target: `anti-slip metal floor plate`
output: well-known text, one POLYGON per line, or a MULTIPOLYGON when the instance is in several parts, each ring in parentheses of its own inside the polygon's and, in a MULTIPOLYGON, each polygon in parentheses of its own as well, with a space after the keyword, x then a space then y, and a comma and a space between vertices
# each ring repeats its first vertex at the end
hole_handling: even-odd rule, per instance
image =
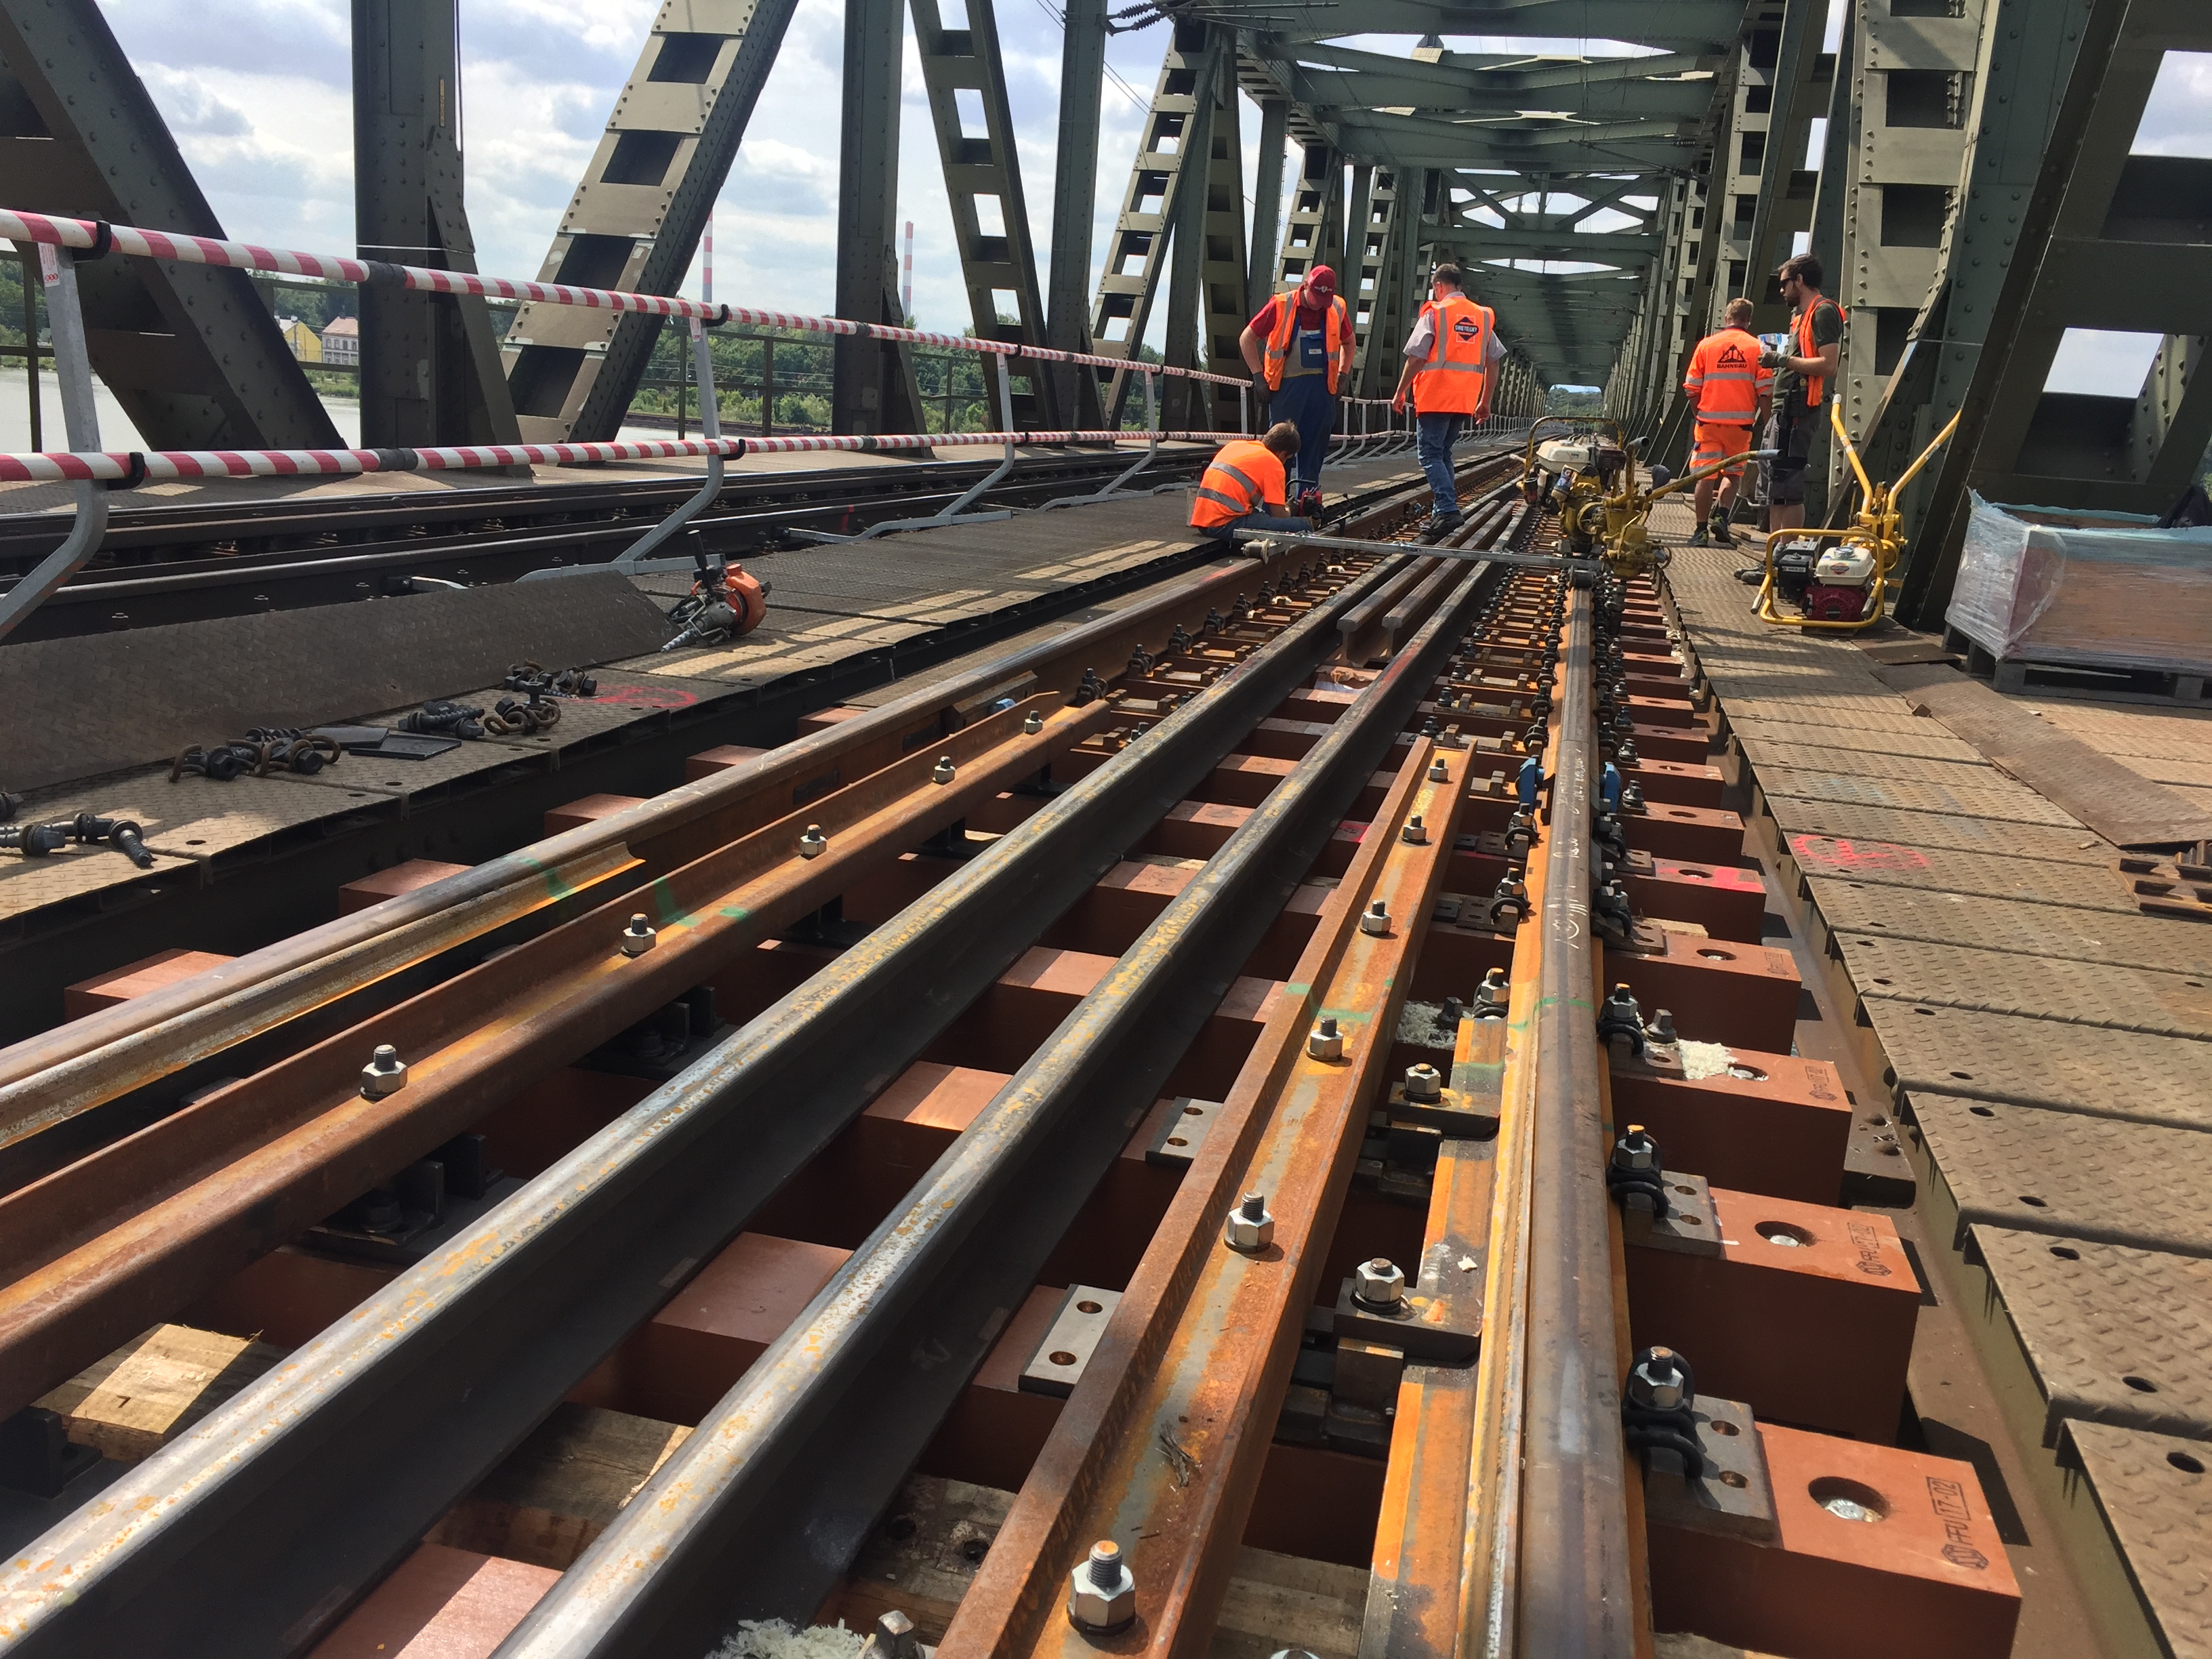
POLYGON ((1853 942, 1863 937, 1906 939, 2081 962, 2132 967, 2148 963, 2192 976, 2212 977, 2212 928, 2190 922, 2049 905, 2030 905, 1813 878, 1810 895, 1826 922, 1843 940, 1846 962, 1856 981, 1861 969, 1850 955, 1853 942))
MULTIPOLYGON (((1814 716, 1791 718, 1747 712, 1731 705, 1723 708, 1725 732, 1744 727, 1774 741, 1800 741, 1824 746, 1881 749, 1893 738, 1905 738, 1944 744, 1956 744, 1959 740, 1932 729, 1930 720, 1912 715, 1900 705, 1888 712, 1864 708, 1855 713, 1848 726, 1814 716)), ((1908 746, 1886 751, 1902 753, 1919 752, 1908 746)))
POLYGON ((2212 1260, 2141 1250, 2084 1239, 2058 1240, 2045 1235, 1978 1226, 1970 1231, 1968 1259, 1978 1256, 2009 1318, 2048 1406, 2045 1444, 2055 1444, 2059 1420, 2069 1418, 2212 1440, 2212 1379, 2202 1360, 2212 1348, 2212 1260))
POLYGON ((1756 798, 1787 836, 1812 835, 1851 841, 1896 843, 1927 849, 1946 849, 2108 868, 2118 850, 2087 830, 2009 823, 1996 820, 1954 815, 1904 812, 1889 809, 1808 800, 1755 790, 1756 798))
POLYGON ((2059 1457, 2065 1467, 2079 1471, 2125 1559, 2127 1571, 2165 1650, 2178 1659, 2212 1659, 2212 1553, 2204 1544, 2212 1533, 2212 1449, 2203 1442, 2105 1425, 2069 1423, 2064 1429, 2059 1457))
POLYGON ((1917 1105, 1932 1093, 2033 1106, 2172 1127, 2212 1130, 2212 1042, 1912 1002, 1869 999, 1865 1006, 1898 1081, 1917 1105))
POLYGON ((1882 884, 2027 902, 2139 914, 2136 905, 2110 868, 1922 847, 1904 842, 1792 833, 1786 842, 1790 854, 1808 875, 1823 875, 1841 882, 1882 884))
POLYGON ((1803 799, 1917 811, 1978 817, 2014 823, 2074 827, 2076 820, 2024 787, 2009 782, 1991 769, 1981 773, 1942 763, 1898 759, 1892 763, 1891 775, 1849 775, 1799 767, 1760 768, 1760 782, 1769 792, 1803 799), (1959 774, 1967 774, 1980 781, 1969 781, 1959 774))
POLYGON ((2203 1197, 2212 1188, 2212 1133, 2058 1111, 1929 1094, 1913 1100, 1915 1124, 1957 1216, 1956 1248, 1969 1226, 1983 1224, 2200 1257, 2212 1257, 2212 1212, 2203 1197))
POLYGON ((1729 728, 1756 763, 1814 765, 1827 770, 1850 770, 1851 757, 1869 755, 1907 757, 1974 765, 1987 765, 1987 760, 1968 744, 1947 734, 1926 730, 1933 723, 1923 720, 1904 730, 1870 729, 1857 722, 1849 726, 1829 724, 1731 719, 1729 728))
POLYGON ((2212 980, 2167 972, 1901 939, 1875 939, 1861 935, 1850 941, 1856 988, 1861 1000, 1900 1001, 2212 1042, 2212 980))

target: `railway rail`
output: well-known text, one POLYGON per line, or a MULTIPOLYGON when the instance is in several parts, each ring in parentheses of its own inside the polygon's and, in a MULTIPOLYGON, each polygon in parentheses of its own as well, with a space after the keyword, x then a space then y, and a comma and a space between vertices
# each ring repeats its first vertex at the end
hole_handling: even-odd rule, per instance
MULTIPOLYGON (((1899 1544, 1876 1566, 1808 1529, 1832 1461, 1881 1503, 1882 1409, 1894 1421, 1916 1295, 1893 1229, 1836 1209, 1851 1113, 1832 1068, 1790 1057, 1796 975, 1759 944, 1765 896, 1720 796, 1656 592, 1559 554, 1543 508, 1491 471, 1453 545, 1410 546, 1411 499, 1366 505, 1329 547, 1267 544, 1249 568, 1182 580, 1070 640, 999 660, 414 894, 0 1052, 0 1152, 25 1181, 0 1198, 0 1413, 82 1438, 58 1387, 122 1364, 151 1324, 273 1334, 264 1371, 75 1507, 0 1566, 0 1649, 27 1653, 331 1654, 534 1438, 583 1412, 667 1431, 634 1493, 577 1529, 477 1651, 519 1656, 706 1653, 748 1618, 810 1623, 839 1601, 916 1469, 1014 1494, 944 1617, 878 1624, 882 1659, 921 1638, 965 1654, 1207 1651, 1245 1543, 1363 1569, 1360 1655, 1632 1654, 1659 1627, 1808 1653, 1844 1585, 1865 1620, 1937 1606, 1943 1654, 1988 1654, 2003 1594, 1943 1579, 1987 1510, 1961 1488, 1951 1559, 1899 1544), (237 1073, 174 1110, 149 1103, 223 1065, 237 1073), (1746 1595, 1744 1552, 1779 1594, 1746 1595)), ((1277 1645, 1336 1650, 1287 1626, 1277 1645)))

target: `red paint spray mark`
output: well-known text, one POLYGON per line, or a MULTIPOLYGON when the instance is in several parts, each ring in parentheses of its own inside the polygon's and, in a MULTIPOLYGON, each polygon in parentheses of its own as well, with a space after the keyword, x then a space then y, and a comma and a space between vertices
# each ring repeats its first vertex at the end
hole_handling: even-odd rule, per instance
POLYGON ((1896 872, 1924 872, 1931 868, 1930 861, 1923 853, 1905 846, 1879 842, 1861 843, 1851 840, 1807 835, 1794 837, 1791 845, 1801 862, 1849 871, 1887 870, 1896 872))

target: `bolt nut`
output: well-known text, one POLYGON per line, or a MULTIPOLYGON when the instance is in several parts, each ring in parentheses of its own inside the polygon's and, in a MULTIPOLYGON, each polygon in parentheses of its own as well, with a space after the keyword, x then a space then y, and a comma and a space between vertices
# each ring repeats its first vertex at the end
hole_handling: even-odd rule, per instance
POLYGON ((1408 1067, 1404 1076, 1404 1095, 1408 1102, 1417 1103, 1432 1103, 1441 1100, 1443 1076, 1436 1066, 1422 1061, 1408 1067))
POLYGON ((1443 760, 1437 758, 1433 761, 1427 773, 1428 779, 1432 781, 1447 782, 1451 779, 1449 769, 1443 760))
POLYGON ((1307 1047, 1309 1056, 1316 1060, 1340 1060, 1345 1057, 1345 1040, 1335 1017, 1322 1017, 1310 1032, 1307 1047))
POLYGON ((362 1070, 359 1091, 366 1099, 378 1100, 396 1093, 405 1087, 408 1080, 408 1066, 392 1045, 380 1045, 374 1050, 371 1060, 362 1070))
POLYGON ((1631 1404, 1644 1410, 1675 1411, 1685 1402, 1686 1377, 1671 1349, 1655 1347, 1629 1373, 1627 1392, 1631 1404))
POLYGON ((1401 830, 1401 842, 1412 845, 1425 845, 1429 838, 1423 815, 1416 814, 1411 817, 1401 830))
POLYGON ((931 772, 932 781, 939 786, 949 785, 956 777, 956 769, 951 755, 942 755, 931 772))
POLYGON ((1396 1312, 1404 1302, 1405 1276, 1401 1269, 1387 1259, 1378 1257, 1360 1263, 1355 1270, 1353 1286, 1354 1301, 1372 1310, 1396 1312))
POLYGON ((657 942, 657 933, 644 913, 637 913, 630 916, 619 941, 621 954, 632 958, 640 957, 653 949, 657 942))
POLYGON ((1391 932, 1391 921, 1385 901, 1377 898, 1360 917, 1359 925, 1362 932, 1373 936, 1388 936, 1391 932))
POLYGON ((1133 1622, 1136 1613, 1135 1583, 1117 1546, 1110 1540, 1101 1540, 1093 1546, 1087 1559, 1071 1572, 1067 1614, 1071 1623, 1082 1631, 1103 1633, 1120 1630, 1133 1622))
POLYGON ((1645 1171, 1657 1166, 1659 1150, 1656 1142, 1641 1125, 1631 1125, 1617 1140, 1613 1150, 1611 1162, 1614 1169, 1625 1171, 1645 1171))
POLYGON ((1043 728, 1043 720, 1041 713, 1032 710, 1025 717, 1022 724, 1022 730, 1025 735, 1034 736, 1040 734, 1043 728))
POLYGON ((1670 1010, 1662 1008, 1657 1010, 1653 1019, 1646 1028, 1647 1036, 1653 1042, 1671 1045, 1679 1042, 1679 1035, 1670 1010))
POLYGON ((818 824, 808 824, 800 837, 798 843, 799 856, 803 859, 811 860, 819 856, 827 848, 828 840, 818 824))
POLYGON ((1265 1249, 1272 1242, 1275 1219, 1267 1207, 1265 1195, 1256 1191, 1244 1194, 1240 1203, 1230 1213, 1224 1224, 1224 1240, 1231 1248, 1242 1251, 1251 1252, 1265 1249))

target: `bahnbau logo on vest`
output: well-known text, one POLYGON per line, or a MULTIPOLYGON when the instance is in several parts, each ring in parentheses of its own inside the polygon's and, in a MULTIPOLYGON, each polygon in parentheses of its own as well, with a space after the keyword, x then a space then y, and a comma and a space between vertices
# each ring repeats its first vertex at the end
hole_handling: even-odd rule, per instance
POLYGON ((1740 346, 1731 342, 1723 347, 1717 359, 1717 366, 1723 368, 1744 369, 1750 366, 1751 361, 1740 346))

